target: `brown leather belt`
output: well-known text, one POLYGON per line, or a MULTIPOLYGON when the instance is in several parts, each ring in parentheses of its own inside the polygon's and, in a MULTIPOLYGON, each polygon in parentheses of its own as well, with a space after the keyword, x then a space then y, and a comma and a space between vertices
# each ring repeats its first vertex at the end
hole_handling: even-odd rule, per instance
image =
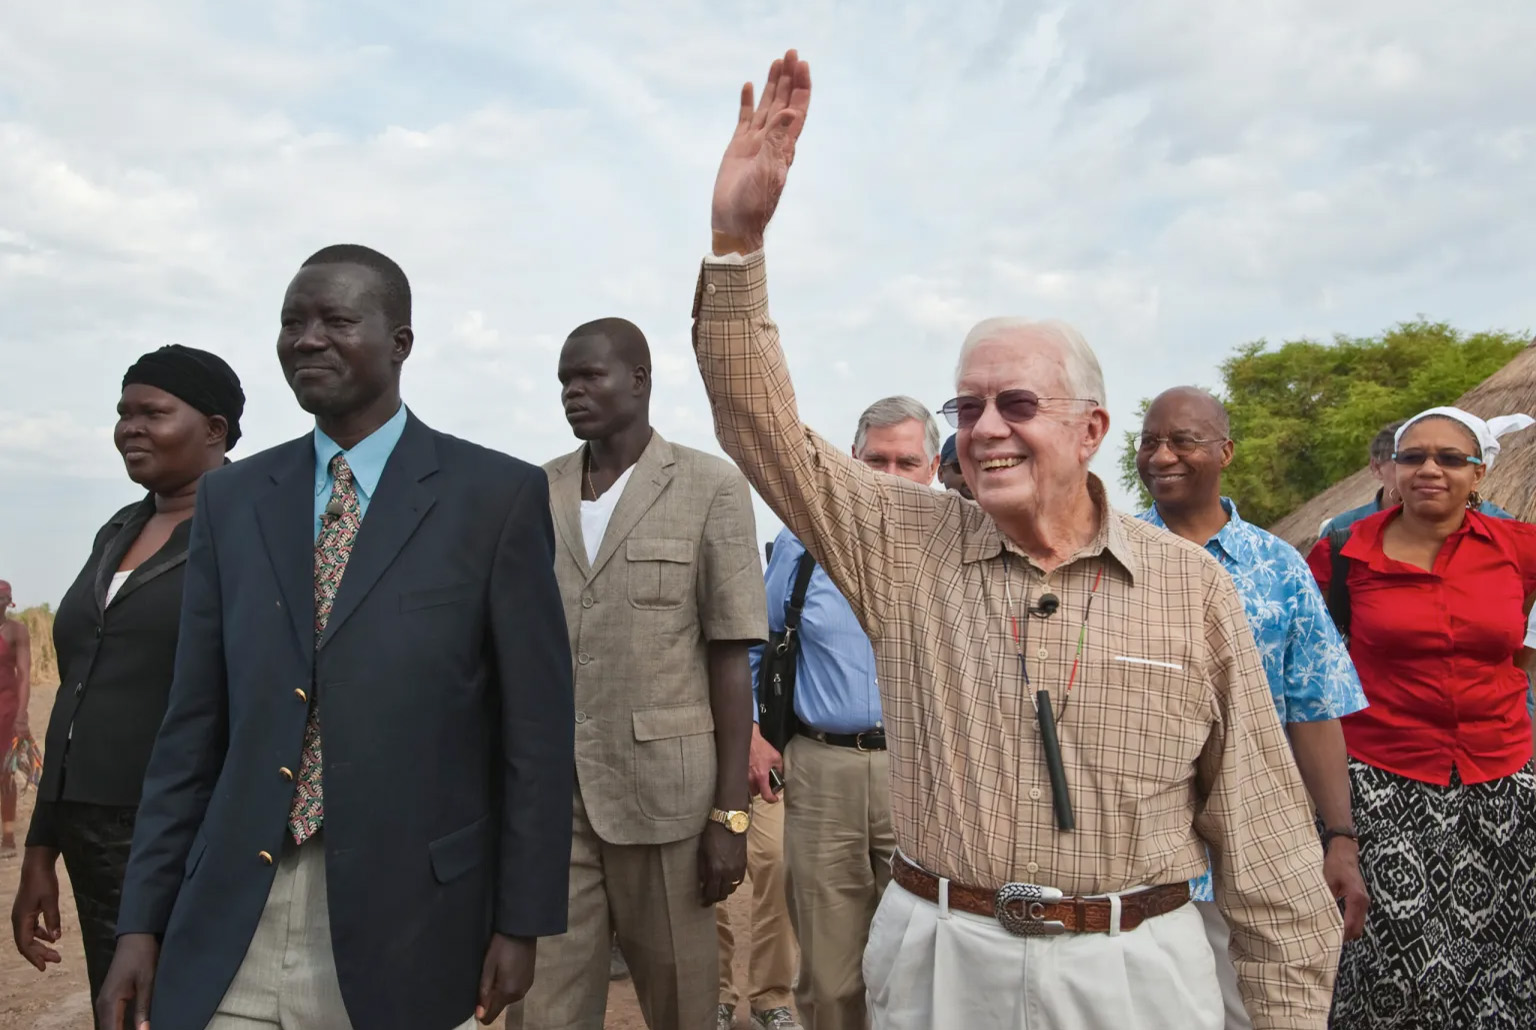
MULTIPOLYGON (((1009 932, 1017 936, 1046 936, 1064 933, 1106 933, 1111 929, 1111 901, 1107 898, 1060 897, 1060 891, 1025 883, 1010 883, 995 891, 949 882, 948 887, 948 906, 957 910, 994 918, 1009 932)), ((1147 919, 1177 910, 1190 900, 1189 884, 1185 882, 1152 887, 1121 895, 1120 931, 1129 933, 1147 919)), ((935 904, 939 903, 939 879, 897 854, 892 862, 894 881, 907 891, 935 904)))

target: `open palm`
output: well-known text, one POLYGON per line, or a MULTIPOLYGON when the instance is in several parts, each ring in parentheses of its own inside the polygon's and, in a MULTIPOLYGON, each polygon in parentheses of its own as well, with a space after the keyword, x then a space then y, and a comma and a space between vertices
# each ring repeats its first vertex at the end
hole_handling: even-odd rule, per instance
POLYGON ((796 143, 803 128, 811 94, 809 63, 800 60, 794 49, 772 63, 760 103, 754 107, 754 86, 749 82, 743 86, 737 127, 722 159, 712 198, 712 227, 716 233, 749 250, 761 247, 764 230, 774 213, 794 157, 796 143))

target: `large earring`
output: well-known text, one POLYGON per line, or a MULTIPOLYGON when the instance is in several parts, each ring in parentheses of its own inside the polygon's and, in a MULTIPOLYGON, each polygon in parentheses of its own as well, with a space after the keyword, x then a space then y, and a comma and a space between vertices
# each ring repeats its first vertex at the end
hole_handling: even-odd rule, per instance
POLYGON ((1466 505, 1469 510, 1476 510, 1480 508, 1483 502, 1481 497, 1478 491, 1474 489, 1469 495, 1466 505))

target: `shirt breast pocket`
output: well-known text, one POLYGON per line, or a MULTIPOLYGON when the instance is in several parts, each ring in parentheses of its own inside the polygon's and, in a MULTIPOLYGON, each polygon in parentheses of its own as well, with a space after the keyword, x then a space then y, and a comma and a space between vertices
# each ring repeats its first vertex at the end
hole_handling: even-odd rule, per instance
POLYGON ((695 548, 693 541, 674 539, 632 539, 627 542, 626 551, 629 601, 636 609, 663 610, 681 608, 686 601, 694 581, 695 548))
MULTIPOLYGON (((1203 696, 1203 688, 1182 654, 1148 657, 1132 654, 1114 654, 1100 666, 1104 695, 1095 703, 1083 704, 1081 731, 1090 748, 1083 760, 1096 769, 1101 777, 1129 796, 1142 799, 1161 797, 1183 800, 1193 779, 1194 764, 1210 734, 1214 714, 1203 696)), ((1087 682, 1077 688, 1086 694, 1087 682)))

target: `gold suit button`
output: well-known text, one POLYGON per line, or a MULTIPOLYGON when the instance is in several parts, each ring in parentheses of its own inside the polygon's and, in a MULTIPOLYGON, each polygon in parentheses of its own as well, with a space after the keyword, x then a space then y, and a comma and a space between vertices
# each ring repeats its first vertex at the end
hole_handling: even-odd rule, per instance
POLYGON ((272 855, 264 850, 258 853, 258 856, 263 863, 268 866, 272 865, 273 861, 272 855))
POLYGON ((302 703, 307 703, 307 693, 302 689, 295 689, 294 694, 297 699, 302 703))
POLYGON ((292 771, 286 767, 280 767, 279 772, 280 775, 285 781, 292 782, 294 777, 292 771))

